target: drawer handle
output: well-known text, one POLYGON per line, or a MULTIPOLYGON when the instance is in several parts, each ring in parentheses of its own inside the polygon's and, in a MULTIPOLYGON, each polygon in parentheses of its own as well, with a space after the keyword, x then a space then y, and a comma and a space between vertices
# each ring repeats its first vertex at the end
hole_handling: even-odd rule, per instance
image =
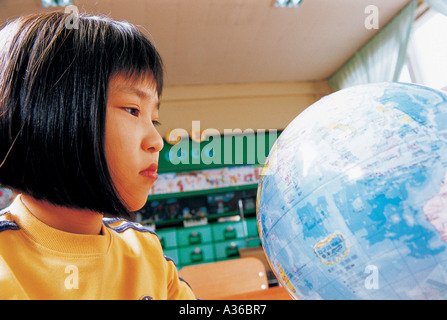
POLYGON ((238 248, 237 244, 236 244, 232 242, 229 246, 226 247, 226 256, 230 258, 231 257, 238 257, 240 256, 239 252, 239 248, 238 248))
POLYGON ((194 251, 190 253, 190 257, 192 262, 198 262, 203 261, 204 257, 203 258, 203 253, 201 249, 197 247, 197 248, 194 249, 194 251))
POLYGON ((198 244, 202 243, 202 239, 201 234, 196 232, 192 232, 188 237, 188 241, 190 245, 197 244, 198 244))
POLYGON ((226 240, 233 239, 237 238, 237 234, 236 229, 235 230, 232 226, 228 226, 224 231, 224 239, 226 240))

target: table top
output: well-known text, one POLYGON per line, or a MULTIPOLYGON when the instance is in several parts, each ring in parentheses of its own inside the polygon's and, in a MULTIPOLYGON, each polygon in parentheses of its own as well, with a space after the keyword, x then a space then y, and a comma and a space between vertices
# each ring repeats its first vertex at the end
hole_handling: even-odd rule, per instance
POLYGON ((283 287, 279 286, 274 286, 276 287, 272 287, 262 290, 251 292, 239 294, 219 298, 216 300, 293 300, 288 293, 283 287))

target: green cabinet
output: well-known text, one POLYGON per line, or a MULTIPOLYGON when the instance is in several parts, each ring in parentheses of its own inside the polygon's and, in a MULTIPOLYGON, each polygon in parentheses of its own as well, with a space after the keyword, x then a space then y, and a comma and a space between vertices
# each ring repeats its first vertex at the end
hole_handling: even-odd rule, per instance
POLYGON ((241 221, 219 222, 199 226, 164 229, 157 232, 163 247, 165 256, 173 260, 179 268, 189 265, 203 263, 232 259, 240 257, 239 250, 243 248, 260 246, 261 242, 258 236, 256 218, 249 218, 241 221))

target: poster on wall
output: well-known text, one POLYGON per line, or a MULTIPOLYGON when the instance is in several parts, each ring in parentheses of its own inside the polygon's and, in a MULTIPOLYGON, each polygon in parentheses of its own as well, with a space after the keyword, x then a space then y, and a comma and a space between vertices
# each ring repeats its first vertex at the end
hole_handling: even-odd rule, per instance
POLYGON ((258 184, 261 167, 252 165, 247 165, 245 166, 238 166, 204 170, 170 173, 160 173, 156 182, 151 190, 151 195, 165 194, 185 192, 237 186, 256 184, 258 184))

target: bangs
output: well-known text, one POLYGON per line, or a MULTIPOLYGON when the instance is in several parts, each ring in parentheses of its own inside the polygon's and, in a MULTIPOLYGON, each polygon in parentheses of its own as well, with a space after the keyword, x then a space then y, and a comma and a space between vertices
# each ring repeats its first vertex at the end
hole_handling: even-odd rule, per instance
POLYGON ((120 74, 125 76, 132 81, 137 81, 146 79, 152 77, 159 97, 161 97, 163 85, 163 67, 161 62, 161 58, 151 42, 146 36, 142 36, 142 32, 138 30, 135 26, 126 22, 122 22, 110 21, 115 28, 112 37, 108 38, 107 46, 111 47, 105 49, 112 53, 110 71, 112 75, 116 74, 120 74))

